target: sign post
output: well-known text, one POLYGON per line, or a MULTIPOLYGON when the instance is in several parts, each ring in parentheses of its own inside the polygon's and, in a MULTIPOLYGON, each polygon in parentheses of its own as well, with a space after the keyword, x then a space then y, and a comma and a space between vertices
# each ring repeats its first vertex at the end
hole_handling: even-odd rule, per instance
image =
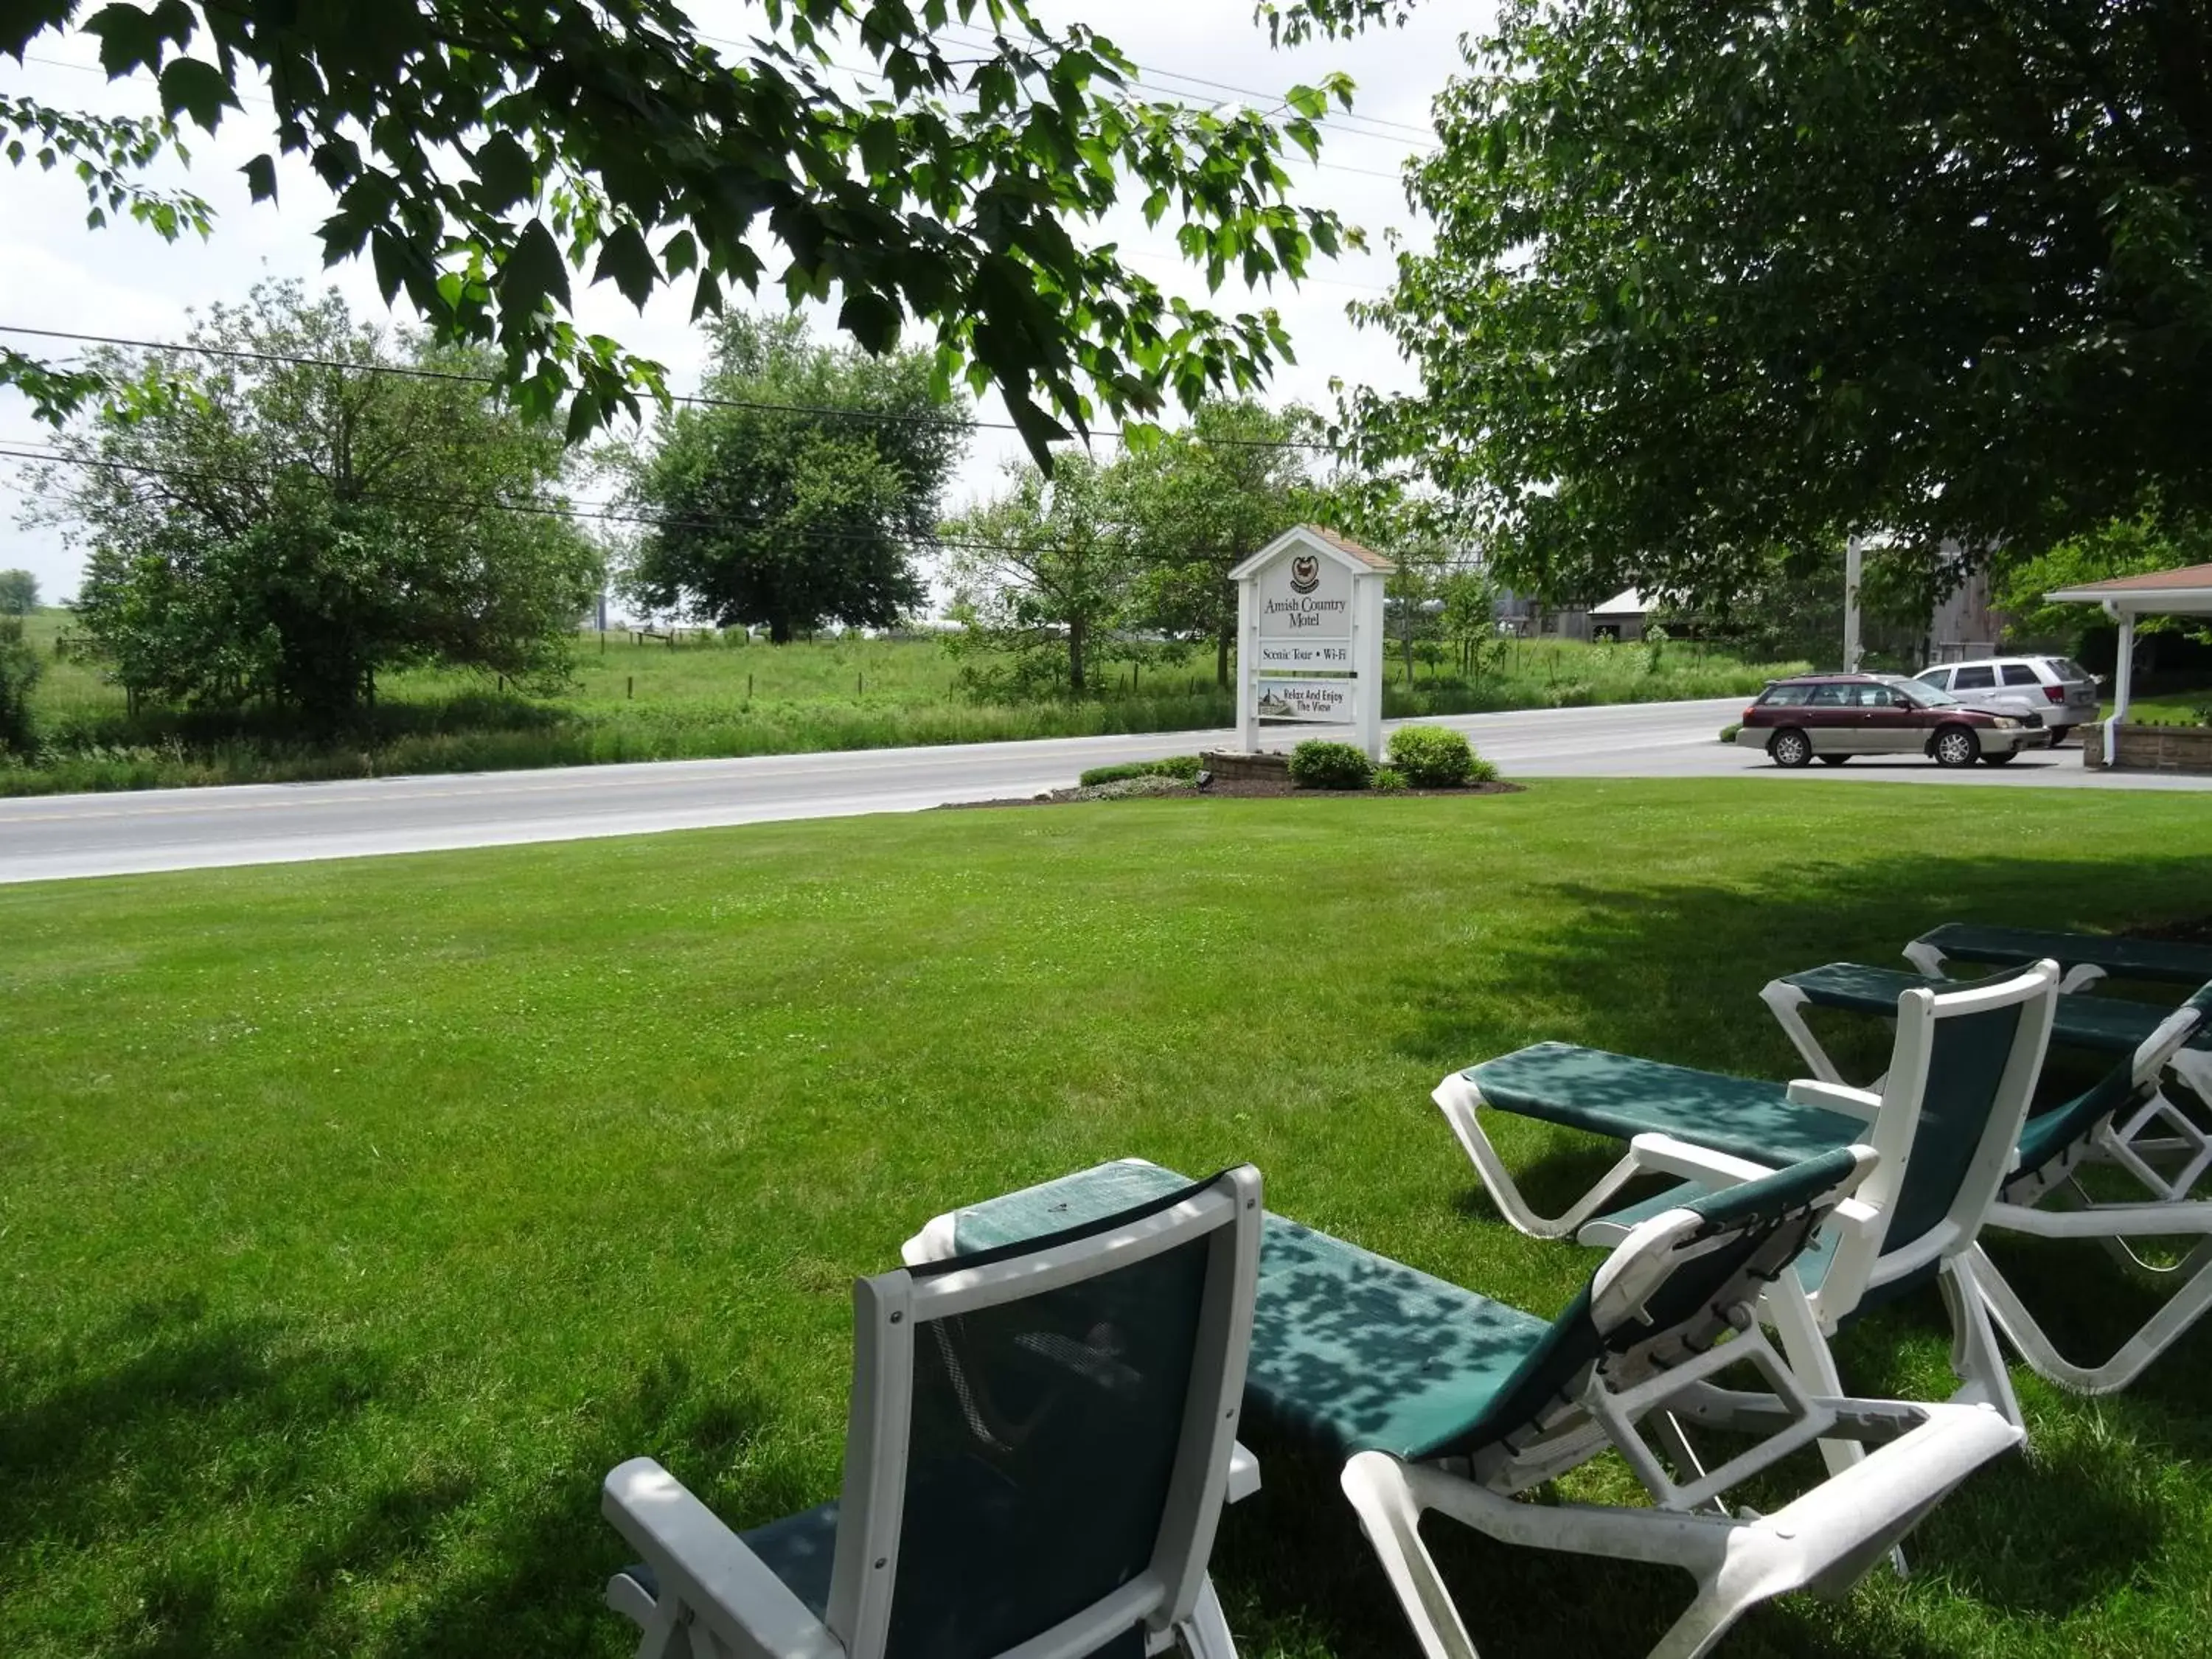
POLYGON ((1378 554, 1318 527, 1302 526, 1289 531, 1231 573, 1239 591, 1238 722, 1240 746, 1247 753, 1258 752, 1261 721, 1277 720, 1351 726, 1354 742, 1373 759, 1380 759, 1383 646, 1383 588, 1395 566, 1378 554))

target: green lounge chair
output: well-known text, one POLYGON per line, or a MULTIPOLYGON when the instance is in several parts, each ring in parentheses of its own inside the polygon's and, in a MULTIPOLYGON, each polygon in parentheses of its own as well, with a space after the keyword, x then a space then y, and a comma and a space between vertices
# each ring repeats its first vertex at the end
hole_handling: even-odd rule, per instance
POLYGON ((645 1659, 1079 1659, 1093 1654, 1142 1659, 1181 1642, 1194 1659, 1236 1659, 1206 1568, 1224 1495, 1249 1347, 1261 1212, 1258 1174, 1247 1165, 1194 1186, 1181 1182, 1009 1248, 855 1282, 854 1378, 842 1499, 742 1534, 734 1533, 651 1458, 626 1462, 606 1477, 603 1509, 644 1559, 613 1577, 606 1599, 641 1626, 645 1659))
MULTIPOLYGON (((2212 1307, 2212 1198, 2191 1196, 2208 1168, 2207 1137, 2196 1121, 2167 1102, 2158 1084, 2169 1066, 2186 1079, 2202 1100, 2211 1101, 2203 1067, 2212 1043, 2212 984, 2207 984, 2178 1009, 2160 1010, 2102 998, 2060 998, 2057 1021, 2063 1027, 2071 1008, 2084 1006, 2132 1010, 2125 1023, 2107 1014, 2111 1029, 2133 1031, 2154 1020, 2100 1083, 2072 1101, 2030 1118, 2021 1131, 2014 1166, 1984 1219, 1984 1229, 2048 1238, 2097 1242, 2127 1268, 2171 1291, 2142 1327, 2102 1362, 2087 1364, 2068 1358, 2033 1315, 2016 1288, 1977 1243, 1964 1263, 1998 1327, 2033 1370, 2060 1386, 2091 1395, 2124 1389, 2212 1307), (2081 1185, 2081 1174, 2089 1165, 2120 1170, 2137 1181, 2148 1196, 2130 1201, 2101 1197, 2081 1185), (2197 1240, 2179 1266, 2154 1267, 2136 1248, 2146 1241, 2197 1240)), ((1821 1006, 1881 1012, 1850 994, 1872 989, 1876 971, 1843 966, 1778 981, 1763 993, 1804 1054, 1832 1079, 1835 1070, 1802 1020, 1800 1000, 1776 993, 1783 986, 1821 1006)), ((1793 1140, 1778 1144, 1774 1157, 1796 1148, 1793 1140)))
MULTIPOLYGON (((1679 1566, 1697 1579, 1696 1597, 1651 1651, 1666 1659, 1704 1655, 1752 1605, 1801 1587, 1838 1592, 1856 1581, 1959 1482, 2021 1437, 1989 1407, 1848 1399, 1806 1390, 1768 1344, 1753 1310, 1763 1295, 1803 1299, 1790 1264, 1877 1162, 1871 1149, 1854 1146, 1655 1216, 1633 1231, 1555 1321, 1539 1318, 1272 1214, 1264 1222, 1246 1412, 1345 1461, 1340 1480, 1428 1659, 1474 1659, 1474 1644, 1418 1531, 1420 1514, 1431 1510, 1511 1544, 1679 1566), (1729 1509, 1723 1495, 1810 1441, 1844 1438, 1871 1453, 1769 1515, 1729 1509), (1530 1490, 1608 1450, 1620 1452, 1650 1494, 1651 1506, 1526 1502, 1530 1490), (1708 1469, 1692 1435, 1749 1436, 1753 1443, 1708 1469), (1746 1368, 1752 1385, 1728 1386, 1746 1368)), ((906 1247, 910 1261, 989 1249, 1181 1185, 1180 1176, 1130 1159, 938 1218, 906 1247)))
MULTIPOLYGON (((2185 1200, 2212 1165, 2212 1135, 2153 1079, 2149 1094, 2121 1118, 2099 1125, 2095 1150, 2100 1159, 2124 1168, 2157 1200, 2185 1200)), ((1939 992, 1957 987, 1958 981, 1838 963, 1777 978, 1759 995, 1819 1079, 1839 1084, 1845 1080, 1804 1017, 1808 1007, 1887 1016, 1905 991, 1919 987, 1939 992)), ((2055 1010, 2051 1045, 2114 1059, 2132 1055, 2161 1030, 2174 1009, 2103 996, 2062 995, 2055 1010)), ((2212 1030, 2199 1030, 2166 1063, 2201 1103, 2212 1106, 2212 1030)), ((2212 996, 2212 981, 2200 987, 2191 1004, 2212 996)))
MULTIPOLYGON (((1976 1277, 1961 1267, 1999 1185, 2009 1170, 2044 1056, 2057 998, 2057 967, 2048 961, 2010 979, 1940 992, 1912 988, 1897 1001, 1892 1060, 1880 1094, 1814 1079, 1770 1084, 1552 1042, 1526 1048, 1444 1079, 1433 1095, 1503 1215, 1520 1230, 1542 1237, 1578 1233, 1584 1243, 1612 1243, 1650 1210, 1649 1206, 1607 1218, 1599 1212, 1634 1178, 1668 1173, 1710 1188, 1748 1180, 1833 1147, 1865 1140, 1879 1152, 1882 1164, 1799 1269, 1806 1298, 1772 1298, 1768 1308, 1790 1360, 1808 1388, 1841 1392, 1826 1339, 1864 1304, 1936 1278, 1953 1316, 1959 1398, 1990 1402, 2015 1425, 2021 1418, 1976 1277), (1589 1192, 1559 1218, 1540 1216, 1523 1197, 1482 1123, 1486 1111, 1504 1111, 1627 1139, 1628 1151, 1589 1192)), ((1851 1455, 1847 1446, 1825 1446, 1832 1464, 1851 1455)), ((1685 1200, 1685 1188, 1653 1201, 1662 1207, 1685 1200)))
POLYGON ((2212 981, 2212 947, 2102 935, 1949 922, 1928 932, 1906 946, 1904 953, 1925 975, 1947 977, 1946 963, 1954 960, 1985 968, 2016 968, 2046 959, 2058 961, 2064 972, 2061 992, 2068 994, 2106 976, 2194 986, 2212 981))

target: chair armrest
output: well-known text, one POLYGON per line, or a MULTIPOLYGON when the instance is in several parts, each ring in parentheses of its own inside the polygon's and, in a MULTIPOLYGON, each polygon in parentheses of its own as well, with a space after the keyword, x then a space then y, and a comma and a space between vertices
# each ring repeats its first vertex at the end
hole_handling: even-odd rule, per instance
POLYGON ((1226 1504, 1238 1503, 1257 1494, 1261 1488, 1261 1470, 1256 1456, 1240 1442, 1233 1442, 1224 1498, 1226 1504))
POLYGON ((1884 1101, 1878 1092, 1808 1079, 1792 1080, 1788 1085, 1787 1097, 1793 1104, 1832 1110, 1871 1123, 1878 1115, 1884 1101))
POLYGON ((1778 1165, 1762 1164, 1690 1143, 1664 1133, 1654 1132, 1634 1136, 1630 1146, 1636 1160, 1644 1169, 1677 1176, 1715 1188, 1728 1187, 1758 1180, 1774 1173, 1778 1165))
POLYGON ((844 1650, 834 1635, 781 1579, 727 1527, 670 1474, 651 1458, 636 1458, 619 1466, 605 1477, 602 1511, 654 1570, 662 1599, 672 1595, 742 1659, 844 1659, 844 1650))

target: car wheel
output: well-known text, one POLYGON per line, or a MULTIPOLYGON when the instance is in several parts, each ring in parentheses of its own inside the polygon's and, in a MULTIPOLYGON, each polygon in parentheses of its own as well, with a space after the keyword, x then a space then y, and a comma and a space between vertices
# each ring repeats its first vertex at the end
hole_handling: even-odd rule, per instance
POLYGON ((1836 754, 1832 755, 1823 755, 1817 757, 1822 763, 1828 766, 1840 766, 1851 757, 1847 755, 1836 754))
POLYGON ((1809 738, 1802 731, 1786 729, 1778 732, 1770 742, 1768 753, 1777 765, 1788 769, 1806 767, 1813 757, 1813 749, 1809 738))
POLYGON ((1980 756, 1980 745, 1975 732, 1967 726, 1950 726, 1941 729, 1935 737, 1931 750, 1938 765, 1948 768, 1971 767, 1980 756))
POLYGON ((2063 743, 2072 729, 2070 726, 2059 726, 2049 727, 2049 746, 2055 748, 2063 743))
POLYGON ((1979 757, 1984 764, 1993 766, 2007 765, 2018 757, 2018 750, 2010 750, 2000 753, 1984 753, 1979 757))

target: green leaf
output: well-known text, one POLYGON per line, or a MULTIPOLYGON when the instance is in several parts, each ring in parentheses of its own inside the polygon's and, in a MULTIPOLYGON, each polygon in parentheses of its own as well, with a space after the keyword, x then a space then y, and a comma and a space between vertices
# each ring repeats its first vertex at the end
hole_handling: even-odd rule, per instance
POLYGON ((496 283, 503 310, 509 315, 535 312, 549 297, 565 307, 570 300, 567 267, 555 239, 541 221, 533 217, 516 239, 501 264, 496 283))
POLYGON ((197 58, 179 58, 170 62, 160 73, 159 86, 164 114, 173 119, 180 112, 188 113, 197 125, 210 131, 217 126, 224 106, 238 106, 228 79, 216 65, 197 58))
POLYGON ((839 312, 839 325, 849 332, 866 350, 881 356, 896 344, 902 320, 900 308, 895 301, 876 293, 860 291, 850 294, 839 312))
POLYGON ((266 201, 274 202, 278 194, 273 159, 267 153, 252 157, 240 170, 247 178, 252 199, 256 202, 266 201))
POLYGON ((112 79, 128 76, 142 66, 158 66, 162 52, 162 34, 152 14, 118 1, 103 8, 83 23, 82 29, 99 40, 101 66, 112 79))
POLYGON ((481 198, 493 212, 502 211, 516 204, 533 199, 538 189, 538 169, 529 152, 513 135, 502 131, 491 137, 477 150, 471 159, 481 189, 481 198))
POLYGON ((604 243, 593 276, 594 283, 611 277, 624 296, 641 309, 645 306, 658 283, 659 272, 650 249, 635 224, 624 222, 604 243))

